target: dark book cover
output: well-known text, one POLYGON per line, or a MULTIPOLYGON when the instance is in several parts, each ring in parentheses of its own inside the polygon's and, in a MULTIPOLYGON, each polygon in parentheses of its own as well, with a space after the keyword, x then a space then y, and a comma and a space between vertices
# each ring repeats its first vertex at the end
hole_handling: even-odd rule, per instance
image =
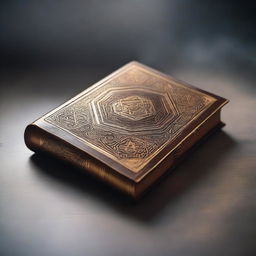
POLYGON ((184 153, 212 130, 222 126, 220 119, 220 109, 229 101, 223 98, 181 82, 137 62, 131 62, 116 71, 34 122, 27 127, 25 133, 25 142, 30 149, 36 152, 50 153, 58 158, 69 162, 109 183, 134 197, 138 197, 151 185, 180 160, 184 153))

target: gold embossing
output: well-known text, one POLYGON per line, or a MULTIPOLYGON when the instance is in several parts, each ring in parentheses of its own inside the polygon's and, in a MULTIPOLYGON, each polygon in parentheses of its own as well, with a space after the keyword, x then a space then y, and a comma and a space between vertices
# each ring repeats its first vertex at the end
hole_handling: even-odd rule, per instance
POLYGON ((49 114, 44 120, 70 133, 91 147, 112 159, 113 159, 132 171, 137 173, 147 164, 164 148, 176 138, 186 127, 190 122, 208 108, 215 100, 214 98, 198 91, 182 85, 153 72, 138 66, 133 66, 123 72, 119 73, 110 80, 108 80, 99 85, 95 89, 87 91, 80 97, 66 105, 49 114))
POLYGON ((152 115, 156 113, 153 103, 149 100, 143 97, 137 96, 138 95, 135 95, 124 98, 122 98, 113 104, 113 109, 115 113, 128 118, 132 120, 140 120, 144 118, 152 115))

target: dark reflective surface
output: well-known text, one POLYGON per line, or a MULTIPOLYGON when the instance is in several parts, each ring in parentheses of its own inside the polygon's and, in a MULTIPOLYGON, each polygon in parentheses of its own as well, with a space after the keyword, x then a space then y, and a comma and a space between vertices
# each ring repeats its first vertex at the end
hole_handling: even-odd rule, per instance
POLYGON ((1 25, 0 36, 1 61, 0 88, 0 255, 62 255, 153 255, 254 255, 256 251, 255 241, 256 197, 255 96, 255 43, 253 5, 240 4, 236 1, 159 1, 121 2, 111 1, 103 4, 96 1, 82 1, 44 2, 26 1, 21 4, 15 1, 2 1, 0 20, 1 25), (230 103, 223 110, 222 119, 228 125, 221 131, 216 133, 198 147, 169 175, 165 177, 140 202, 133 202, 102 183, 68 165, 47 157, 35 155, 24 146, 23 133, 26 125, 68 99, 128 61, 134 59, 143 62, 182 80, 230 99, 230 103))

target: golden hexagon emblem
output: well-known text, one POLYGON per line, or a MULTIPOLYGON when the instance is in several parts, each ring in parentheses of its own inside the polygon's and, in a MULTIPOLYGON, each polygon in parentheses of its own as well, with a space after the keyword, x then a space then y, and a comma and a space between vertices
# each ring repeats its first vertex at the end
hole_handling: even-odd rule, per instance
POLYGON ((123 90, 112 88, 103 92, 90 102, 95 124, 102 126, 108 126, 117 131, 123 130, 138 133, 142 132, 146 133, 150 133, 154 130, 161 130, 180 115, 170 94, 171 93, 154 90, 148 88, 135 88, 127 87, 123 90))
POLYGON ((118 114, 119 115, 135 121, 154 115, 156 112, 154 105, 151 100, 141 96, 136 95, 132 95, 124 98, 119 99, 117 102, 113 103, 113 107, 114 113, 118 114))

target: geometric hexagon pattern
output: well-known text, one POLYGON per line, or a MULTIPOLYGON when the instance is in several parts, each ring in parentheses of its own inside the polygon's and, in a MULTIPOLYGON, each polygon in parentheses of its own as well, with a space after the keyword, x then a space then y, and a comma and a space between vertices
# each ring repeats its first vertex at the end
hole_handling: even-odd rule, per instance
POLYGON ((133 88, 129 87, 116 88, 112 88, 95 97, 90 103, 92 111, 95 117, 97 124, 104 126, 108 126, 117 131, 123 130, 133 132, 137 132, 150 133, 154 130, 160 130, 178 116, 178 112, 172 99, 170 94, 167 92, 156 91, 149 88, 133 88), (148 125, 151 129, 146 129, 148 125))
POLYGON ((171 81, 166 78, 145 70, 139 67, 133 67, 120 73, 110 80, 104 82, 95 88, 89 89, 74 101, 70 103, 48 116, 44 120, 72 134, 92 147, 108 157, 115 160, 133 172, 138 172, 147 164, 168 144, 185 129, 187 124, 210 106, 215 100, 213 97, 171 81))
POLYGON ((131 120, 137 121, 147 117, 152 116, 156 114, 156 111, 153 102, 149 99, 135 94, 135 95, 128 96, 124 98, 122 98, 113 103, 112 108, 114 113, 123 117, 127 118, 131 120))

